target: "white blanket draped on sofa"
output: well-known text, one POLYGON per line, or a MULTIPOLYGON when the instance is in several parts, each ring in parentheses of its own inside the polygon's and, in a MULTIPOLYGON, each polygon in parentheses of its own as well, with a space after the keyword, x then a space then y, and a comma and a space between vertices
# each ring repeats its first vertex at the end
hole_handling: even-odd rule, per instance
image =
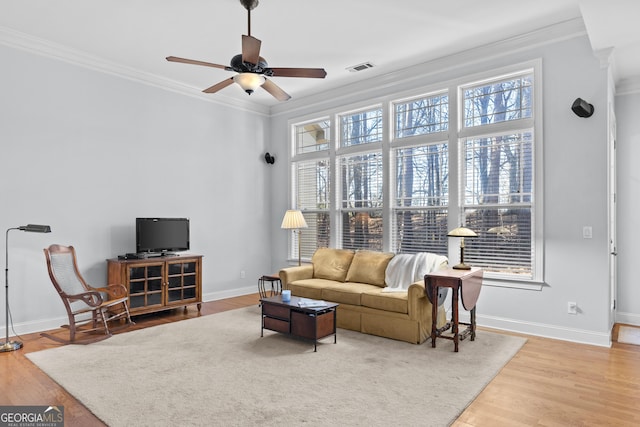
POLYGON ((390 261, 386 269, 385 277, 385 281, 387 285, 382 292, 398 292, 407 291, 408 287, 413 283, 423 279, 425 274, 435 270, 444 262, 448 261, 447 257, 431 253, 419 253, 415 254, 396 254, 390 261))

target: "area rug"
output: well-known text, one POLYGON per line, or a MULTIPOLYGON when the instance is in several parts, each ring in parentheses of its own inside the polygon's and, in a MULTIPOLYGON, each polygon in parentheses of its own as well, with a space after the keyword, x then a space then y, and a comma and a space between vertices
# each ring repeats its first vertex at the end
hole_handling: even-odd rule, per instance
POLYGON ((616 342, 636 345, 640 345, 640 328, 636 327, 624 326, 620 326, 618 332, 618 338, 616 342))
POLYGON ((453 422, 500 370, 518 351, 525 342, 522 338, 480 331, 474 342, 462 341, 459 353, 453 352, 453 341, 439 340, 435 349, 428 343, 416 345, 340 329, 335 344, 332 336, 321 340, 315 353, 311 343, 266 330, 260 338, 260 310, 254 306, 119 334, 107 340, 84 346, 70 345, 28 354, 26 356, 109 426, 319 426, 334 425, 357 426, 446 426, 453 422))

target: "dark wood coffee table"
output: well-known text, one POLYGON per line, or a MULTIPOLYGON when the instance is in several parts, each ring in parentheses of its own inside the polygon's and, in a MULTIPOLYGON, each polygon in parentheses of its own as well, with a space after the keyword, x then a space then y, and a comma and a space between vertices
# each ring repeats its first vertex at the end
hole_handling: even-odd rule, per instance
POLYGON ((314 352, 317 351, 317 343, 319 339, 334 335, 334 343, 337 343, 336 324, 336 315, 338 304, 326 301, 326 305, 321 307, 299 307, 300 297, 292 296, 289 302, 282 302, 282 294, 267 298, 261 298, 262 316, 261 338, 265 329, 272 330, 278 332, 309 340, 313 340, 314 344, 314 352))

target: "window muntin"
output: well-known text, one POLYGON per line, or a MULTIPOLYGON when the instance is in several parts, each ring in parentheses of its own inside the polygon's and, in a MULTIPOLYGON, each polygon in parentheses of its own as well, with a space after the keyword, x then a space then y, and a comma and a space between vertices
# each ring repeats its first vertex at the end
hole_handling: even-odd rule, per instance
POLYGON ((395 138, 404 138, 417 135, 428 134, 447 131, 449 123, 449 109, 448 95, 445 93, 418 98, 410 101, 394 104, 395 128, 395 138))
POLYGON ((448 203, 448 166, 449 158, 447 143, 434 143, 422 146, 398 148, 394 150, 395 167, 395 189, 393 205, 392 250, 397 253, 431 252, 446 255, 447 251, 448 203))
POLYGON ((463 88, 464 115, 463 120, 464 127, 470 127, 481 126, 493 123, 517 120, 525 118, 531 118, 533 113, 532 101, 533 87, 533 73, 528 73, 523 75, 489 83, 484 83, 463 88))
MULTIPOLYGON (((302 230, 300 236, 300 255, 306 259, 310 258, 318 247, 330 247, 331 228, 329 211, 330 207, 329 191, 330 187, 330 166, 329 157, 320 159, 302 160, 294 163, 293 168, 297 190, 296 194, 297 206, 302 212, 308 227, 302 230)), ((291 249, 293 254, 298 254, 298 239, 296 233, 292 231, 289 236, 291 249)))
MULTIPOLYGON (((303 259, 310 259, 318 247, 330 247, 331 226, 329 213, 325 211, 303 211, 303 215, 309 228, 300 229, 300 245, 301 249, 300 254, 303 259)), ((293 232, 290 237, 290 244, 297 257, 298 238, 293 232)))
POLYGON ((472 229, 478 234, 477 238, 465 238, 465 263, 482 268, 489 272, 493 272, 498 274, 518 277, 529 280, 533 278, 533 266, 535 261, 532 238, 533 211, 531 207, 514 207, 510 208, 492 207, 484 207, 480 209, 465 208, 465 218, 466 226, 472 229))
MULTIPOLYGON (((430 95, 382 102, 378 108, 346 113, 335 111, 329 122, 340 138, 339 144, 330 144, 328 154, 336 182, 330 189, 328 199, 337 201, 329 205, 326 221, 333 237, 326 240, 336 247, 392 251, 396 253, 425 251, 438 253, 447 252, 447 232, 451 224, 464 224, 476 231, 480 237, 466 240, 465 258, 468 263, 485 268, 485 277, 511 280, 542 281, 541 221, 535 217, 541 214, 541 207, 535 201, 534 188, 540 188, 534 165, 541 132, 539 105, 532 97, 541 91, 534 87, 534 68, 520 72, 503 73, 492 81, 487 78, 475 83, 453 82, 447 90, 432 91, 430 95), (426 191, 423 184, 422 191, 409 195, 403 192, 401 181, 408 166, 427 154, 420 147, 439 147, 441 158, 447 159, 445 176, 446 191, 440 198, 426 191), (373 153, 383 158, 385 176, 380 172, 380 185, 386 185, 378 194, 359 198, 344 179, 350 176, 344 160, 373 153), (441 123, 425 120, 429 113, 433 119, 439 113, 441 123), (449 200, 449 187, 455 188, 456 199, 449 200), (449 161, 455 174, 449 177, 449 161), (447 121, 455 118, 458 127, 447 121), (449 96, 457 90, 459 97, 449 96), (490 166, 495 168, 489 179, 490 166)), ((448 254, 456 253, 459 242, 454 240, 448 254)), ((311 156, 316 158, 319 153, 302 153, 299 157, 311 156)))
POLYGON ((322 151, 327 151, 329 148, 329 142, 331 138, 330 133, 330 120, 322 120, 315 122, 295 126, 295 154, 301 154, 322 151))
POLYGON ((365 249, 375 251, 383 251, 383 226, 382 209, 348 210, 346 209, 341 212, 342 234, 341 248, 354 250, 365 249))
POLYGON ((340 146, 342 147, 379 142, 382 141, 383 130, 382 111, 381 107, 371 110, 363 111, 340 116, 340 146))
POLYGON ((448 209, 429 208, 427 209, 394 209, 393 214, 393 219, 394 223, 392 241, 392 251, 395 253, 409 253, 428 252, 435 253, 446 256, 448 240, 447 236, 448 228, 448 209))
POLYGON ((302 210, 329 210, 330 169, 329 158, 327 158, 304 161, 299 161, 294 164, 295 176, 297 184, 297 188, 296 199, 298 208, 302 210))
POLYGON ((381 208, 383 195, 382 156, 380 152, 373 152, 349 156, 341 157, 342 198, 342 208, 381 208))
POLYGON ((342 247, 348 249, 361 249, 382 250, 382 230, 383 185, 382 162, 382 156, 380 151, 340 157, 341 187, 342 241, 342 247))
POLYGON ((394 149, 395 167, 395 195, 394 207, 423 207, 448 206, 448 165, 449 161, 448 147, 447 143, 436 143, 422 146, 394 149))
POLYGON ((463 165, 464 169, 463 185, 465 190, 463 203, 467 205, 508 204, 530 203, 532 199, 533 183, 533 137, 531 130, 517 133, 465 139, 462 143, 464 158, 463 165))

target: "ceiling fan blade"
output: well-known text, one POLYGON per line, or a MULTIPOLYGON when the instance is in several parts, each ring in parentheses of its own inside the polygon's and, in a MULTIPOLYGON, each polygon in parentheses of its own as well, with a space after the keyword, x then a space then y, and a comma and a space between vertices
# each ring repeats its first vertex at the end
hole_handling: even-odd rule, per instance
POLYGON ((266 79, 262 87, 279 101, 285 101, 290 100, 291 96, 285 92, 278 86, 270 80, 266 79))
POLYGON ((273 72, 272 76, 279 77, 292 77, 315 78, 325 78, 327 74, 323 68, 270 68, 273 72))
POLYGON ((253 64, 258 64, 259 60, 259 56, 261 45, 261 41, 251 36, 242 35, 242 58, 243 62, 247 62, 253 64))
POLYGON ((203 91, 203 92, 208 93, 215 93, 224 88, 234 83, 233 77, 228 79, 227 79, 216 84, 204 90, 203 91))
POLYGON ((172 62, 177 62, 190 64, 197 65, 212 67, 216 68, 227 69, 230 67, 222 65, 212 63, 189 59, 172 56, 168 56, 170 57, 166 57, 166 60, 172 62))

